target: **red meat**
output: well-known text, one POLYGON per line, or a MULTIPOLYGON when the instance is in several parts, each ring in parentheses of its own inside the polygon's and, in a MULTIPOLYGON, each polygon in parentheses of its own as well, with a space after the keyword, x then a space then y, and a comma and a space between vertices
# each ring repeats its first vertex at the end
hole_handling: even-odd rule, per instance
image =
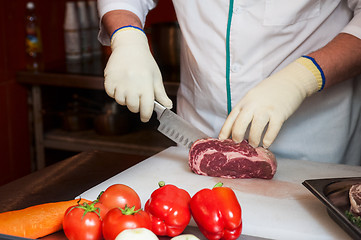
POLYGON ((349 191, 350 204, 351 206, 350 208, 351 212, 359 216, 361 216, 361 183, 360 183, 352 186, 349 191))
POLYGON ((272 179, 276 172, 277 166, 276 158, 272 152, 264 148, 260 147, 254 148, 245 141, 237 143, 230 139, 222 140, 211 138, 206 139, 201 139, 196 141, 192 146, 189 153, 189 165, 193 172, 202 175, 227 178, 255 178, 272 179))

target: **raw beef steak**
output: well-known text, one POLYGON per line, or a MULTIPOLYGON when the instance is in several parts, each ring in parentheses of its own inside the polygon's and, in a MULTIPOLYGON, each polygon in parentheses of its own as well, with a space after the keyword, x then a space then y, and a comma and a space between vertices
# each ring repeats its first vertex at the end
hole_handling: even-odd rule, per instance
POLYGON ((349 191, 349 195, 351 208, 351 212, 359 216, 361 216, 361 183, 360 183, 352 186, 349 191))
POLYGON ((245 141, 237 143, 230 139, 222 140, 211 138, 206 139, 201 139, 196 141, 192 146, 189 153, 189 165, 193 172, 202 175, 227 178, 255 178, 272 179, 276 171, 277 163, 274 154, 267 149, 260 147, 254 148, 245 141))

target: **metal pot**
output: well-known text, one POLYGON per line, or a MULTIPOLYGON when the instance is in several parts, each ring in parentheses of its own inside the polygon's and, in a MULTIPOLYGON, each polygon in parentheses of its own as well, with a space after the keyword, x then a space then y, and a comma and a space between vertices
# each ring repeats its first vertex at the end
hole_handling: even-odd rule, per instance
MULTIPOLYGON (((154 57, 158 64, 163 74, 170 75, 174 75, 179 76, 180 62, 180 46, 181 32, 179 26, 177 22, 166 22, 160 23, 152 24, 150 29, 151 37, 151 45, 154 57)), ((170 79, 166 79, 169 81, 170 79)))
POLYGON ((81 102, 76 99, 74 99, 74 100, 68 103, 67 110, 59 113, 62 119, 62 128, 67 131, 78 131, 87 130, 92 128, 94 113, 89 109, 84 107, 81 103, 81 102))
POLYGON ((120 135, 128 133, 132 131, 134 127, 134 116, 127 108, 120 105, 115 102, 106 103, 104 107, 103 113, 100 114, 95 117, 94 122, 95 131, 101 135, 120 135))
POLYGON ((89 114, 81 113, 76 113, 66 112, 68 113, 61 114, 62 118, 62 128, 67 131, 78 131, 87 130, 92 128, 93 118, 93 116, 89 114))

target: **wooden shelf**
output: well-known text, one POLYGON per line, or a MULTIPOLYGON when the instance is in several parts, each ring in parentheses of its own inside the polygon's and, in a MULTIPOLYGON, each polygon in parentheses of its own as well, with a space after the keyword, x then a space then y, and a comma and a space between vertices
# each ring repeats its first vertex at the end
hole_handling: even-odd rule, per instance
MULTIPOLYGON (((45 87, 54 87, 60 91, 70 88, 76 91, 79 89, 92 90, 99 90, 105 93, 103 72, 104 68, 104 62, 100 59, 95 59, 91 61, 82 62, 81 65, 69 65, 69 63, 55 64, 53 68, 41 72, 25 71, 21 71, 17 72, 17 82, 26 85, 30 88, 31 109, 30 120, 34 137, 34 141, 32 145, 34 149, 35 169, 40 169, 45 167, 45 148, 76 152, 97 150, 102 151, 130 154, 145 156, 151 156, 161 151, 170 146, 174 146, 176 144, 164 136, 155 129, 138 129, 131 133, 120 136, 105 136, 99 135, 93 130, 76 132, 72 132, 56 129, 44 132, 44 127, 42 89, 45 87)), ((169 96, 176 96, 179 85, 179 76, 175 73, 163 74, 164 86, 169 96)))
POLYGON ((70 132, 59 129, 55 129, 44 134, 44 146, 48 148, 72 151, 90 151, 95 150, 128 154, 147 156, 151 156, 171 146, 175 146, 175 143, 154 129, 148 129, 136 131, 125 135, 113 136, 99 135, 93 130, 70 132))
MULTIPOLYGON (((29 71, 18 71, 17 74, 17 82, 28 85, 51 86, 60 87, 77 88, 97 90, 104 90, 104 77, 95 75, 87 75, 56 72, 40 72, 36 73, 29 71)), ((172 96, 176 96, 179 86, 179 82, 173 81, 166 81, 167 77, 163 77, 165 78, 164 85, 168 95, 172 96)))

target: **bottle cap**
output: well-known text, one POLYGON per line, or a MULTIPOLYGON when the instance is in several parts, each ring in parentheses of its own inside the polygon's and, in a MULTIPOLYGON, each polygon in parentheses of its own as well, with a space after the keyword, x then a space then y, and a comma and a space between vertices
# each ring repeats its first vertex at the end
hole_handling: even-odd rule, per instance
POLYGON ((35 8, 35 6, 33 2, 28 2, 26 6, 27 9, 31 10, 35 8))

